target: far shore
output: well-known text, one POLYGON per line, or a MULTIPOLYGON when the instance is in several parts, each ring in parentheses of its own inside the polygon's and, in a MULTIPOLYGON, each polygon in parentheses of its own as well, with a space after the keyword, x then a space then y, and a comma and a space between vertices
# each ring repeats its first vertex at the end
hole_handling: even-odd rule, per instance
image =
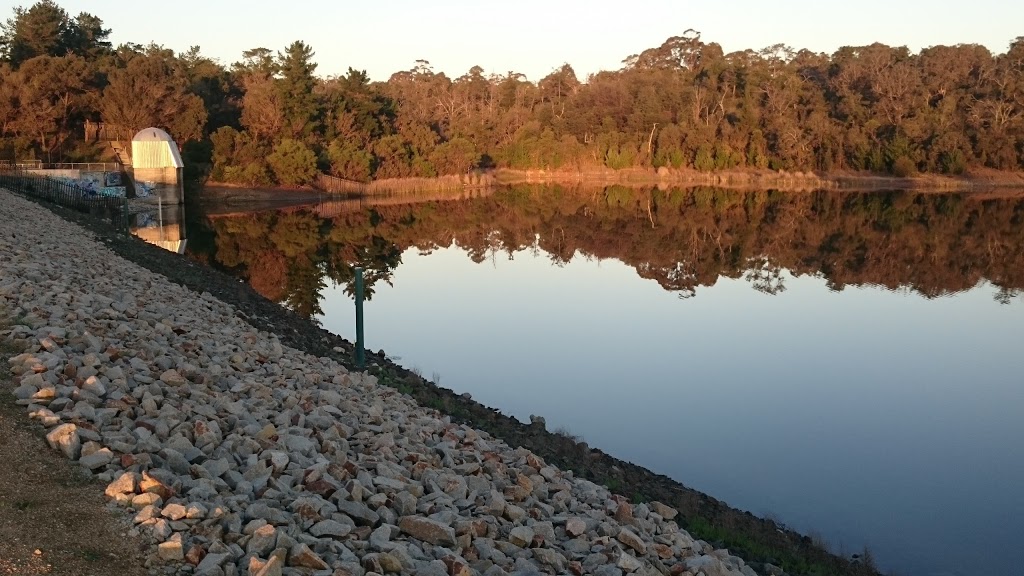
POLYGON ((903 177, 876 173, 847 171, 822 173, 816 172, 756 170, 741 169, 706 172, 691 170, 633 168, 620 170, 602 169, 580 170, 521 170, 501 169, 461 176, 443 176, 435 178, 411 178, 385 179, 359 185, 363 189, 337 193, 328 192, 312 186, 292 187, 253 187, 238 183, 206 182, 202 196, 204 200, 229 203, 240 202, 257 202, 310 203, 323 200, 325 196, 333 199, 402 194, 417 195, 428 192, 454 193, 492 189, 496 186, 523 184, 555 184, 574 187, 594 187, 617 186, 665 189, 675 187, 709 186, 737 190, 769 189, 792 192, 827 190, 858 191, 887 190, 911 190, 921 192, 963 192, 993 194, 1002 197, 1024 195, 1024 173, 987 170, 973 172, 960 176, 925 174, 903 177))
POLYGON ((739 189, 761 189, 768 188, 787 191, 796 191, 830 189, 855 190, 903 189, 916 190, 965 191, 998 188, 1024 188, 1024 172, 978 171, 959 176, 924 174, 903 177, 869 172, 845 171, 828 172, 738 169, 704 172, 686 169, 659 169, 635 168, 621 170, 597 169, 576 171, 514 170, 498 170, 495 177, 500 183, 551 183, 596 185, 655 186, 659 188, 678 186, 708 186, 739 189))

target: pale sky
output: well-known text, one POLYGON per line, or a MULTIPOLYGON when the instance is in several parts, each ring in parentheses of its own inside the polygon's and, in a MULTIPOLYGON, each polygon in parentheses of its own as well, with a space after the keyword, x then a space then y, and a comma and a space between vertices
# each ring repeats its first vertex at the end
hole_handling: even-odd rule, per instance
MULTIPOLYGON (((1024 34, 1024 2, 1013 0, 978 0, 954 3, 948 0, 862 0, 855 3, 818 0, 795 0, 718 2, 682 0, 636 0, 621 2, 590 2, 578 0, 521 0, 513 2, 489 2, 477 0, 391 0, 387 2, 299 1, 293 2, 201 0, 102 2, 95 0, 56 0, 73 16, 84 10, 100 17, 113 32, 112 42, 158 43, 179 52, 198 44, 203 54, 227 64, 240 60, 242 51, 256 46, 279 50, 297 39, 313 46, 320 76, 343 74, 349 66, 367 71, 373 80, 386 80, 393 72, 411 69, 417 59, 429 60, 435 70, 456 78, 478 64, 488 73, 521 72, 535 82, 567 61, 582 79, 595 71, 619 69, 623 59, 692 28, 701 32, 703 41, 720 43, 726 52, 781 43, 831 54, 839 47, 877 42, 916 50, 938 44, 981 43, 995 53, 1004 53, 1013 39, 1024 34)), ((30 6, 32 1, 0 1, 0 13, 5 21, 17 5, 30 6)))

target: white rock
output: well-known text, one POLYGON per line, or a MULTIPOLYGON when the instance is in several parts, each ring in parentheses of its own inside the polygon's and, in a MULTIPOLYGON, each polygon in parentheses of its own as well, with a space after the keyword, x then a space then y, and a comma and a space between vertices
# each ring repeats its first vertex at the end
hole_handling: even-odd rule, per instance
POLYGON ((180 520, 186 516, 186 509, 184 505, 176 503, 171 503, 164 506, 161 512, 162 516, 172 521, 180 520))
POLYGON ((633 572, 643 567, 643 565, 636 557, 624 551, 619 557, 615 565, 620 568, 625 572, 633 572))
POLYGON ((107 448, 101 448, 101 449, 86 456, 82 456, 79 461, 82 466, 91 470, 96 470, 104 467, 113 460, 113 452, 107 448))
POLYGON ((77 430, 77 426, 69 423, 58 426, 49 432, 46 436, 47 441, 50 447, 61 451, 67 457, 73 460, 77 460, 81 451, 81 441, 77 430))
POLYGON ((184 552, 182 544, 180 540, 170 540, 163 542, 158 545, 158 555, 161 560, 168 561, 181 561, 184 557, 184 552))

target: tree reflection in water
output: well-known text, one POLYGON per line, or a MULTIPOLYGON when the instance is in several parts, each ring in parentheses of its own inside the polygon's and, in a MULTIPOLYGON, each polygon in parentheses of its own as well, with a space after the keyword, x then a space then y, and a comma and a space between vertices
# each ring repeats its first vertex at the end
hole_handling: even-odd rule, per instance
POLYGON ((482 263, 523 250, 545 253, 554 265, 562 266, 576 256, 620 260, 684 299, 697 295, 700 287, 713 286, 719 277, 745 278, 755 290, 774 295, 785 292, 784 273, 822 275, 832 290, 863 284, 913 290, 931 298, 967 290, 986 280, 999 287, 996 300, 1007 305, 1017 299, 1024 285, 1024 199, 1010 197, 899 191, 885 192, 812 192, 742 191, 707 188, 635 189, 617 186, 595 189, 577 189, 552 186, 516 186, 482 198, 370 206, 365 200, 346 209, 343 203, 253 213, 205 217, 199 224, 209 241, 192 244, 189 254, 245 278, 259 292, 307 317, 319 315, 321 294, 328 281, 346 286, 350 295, 355 266, 364 268, 368 299, 380 281, 389 283, 405 249, 414 248, 424 253, 453 244, 465 250, 473 262, 482 263))

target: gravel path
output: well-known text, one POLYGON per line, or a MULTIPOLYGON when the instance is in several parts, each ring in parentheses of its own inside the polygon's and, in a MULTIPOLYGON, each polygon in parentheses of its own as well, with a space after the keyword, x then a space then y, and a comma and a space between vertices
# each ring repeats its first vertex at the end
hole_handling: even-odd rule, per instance
POLYGON ((48 428, 47 442, 107 485, 106 497, 135 514, 132 535, 151 543, 150 566, 153 573, 206 575, 347 574, 501 575, 539 573, 614 576, 625 574, 755 575, 742 560, 691 537, 674 523, 675 509, 655 502, 635 505, 599 486, 549 465, 526 449, 514 448, 416 403, 363 373, 350 373, 340 364, 283 346, 275 335, 257 331, 236 317, 233 308, 207 294, 197 295, 115 255, 80 228, 19 197, 0 190, 0 301, 16 320, 12 335, 27 351, 10 359, 16 401, 48 428))

